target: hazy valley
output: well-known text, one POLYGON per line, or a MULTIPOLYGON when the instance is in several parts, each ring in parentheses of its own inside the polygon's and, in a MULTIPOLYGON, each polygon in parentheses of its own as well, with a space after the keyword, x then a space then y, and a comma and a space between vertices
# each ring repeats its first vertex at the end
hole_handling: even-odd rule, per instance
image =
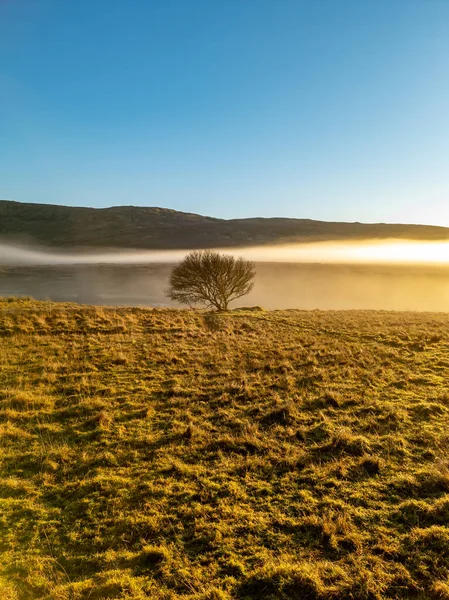
POLYGON ((35 298, 103 305, 173 306, 165 295, 170 268, 191 248, 211 247, 256 261, 257 274, 253 291, 233 306, 259 305, 269 309, 364 309, 446 311, 449 305, 449 228, 427 226, 345 223, 331 223, 301 219, 247 219, 225 220, 157 208, 121 207, 94 209, 0 201, 0 296, 28 295, 35 298))
MULTIPOLYGON (((257 263, 255 286, 250 294, 236 302, 233 306, 259 305, 269 309, 367 309, 390 310, 449 311, 449 266, 349 264, 345 265, 323 264, 274 263, 257 263)), ((54 265, 4 267, 0 275, 0 296, 29 296, 42 300, 66 301, 109 306, 180 306, 171 302, 165 294, 172 263, 152 263, 146 264, 54 265)))

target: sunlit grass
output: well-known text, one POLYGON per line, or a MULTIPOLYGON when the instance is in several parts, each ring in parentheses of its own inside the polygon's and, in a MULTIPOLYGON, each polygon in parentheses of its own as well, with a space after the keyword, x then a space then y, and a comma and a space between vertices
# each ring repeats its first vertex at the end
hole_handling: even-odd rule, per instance
POLYGON ((24 301, 0 302, 0 529, 0 597, 5 600, 140 598, 205 600, 258 599, 318 599, 449 598, 449 386, 449 316, 442 314, 241 310, 220 314, 192 311, 98 308, 24 301))

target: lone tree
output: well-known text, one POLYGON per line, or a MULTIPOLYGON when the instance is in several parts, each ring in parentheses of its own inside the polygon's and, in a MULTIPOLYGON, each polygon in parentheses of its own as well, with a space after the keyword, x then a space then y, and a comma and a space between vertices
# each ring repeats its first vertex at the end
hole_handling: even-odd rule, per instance
POLYGON ((223 255, 215 251, 206 250, 191 252, 177 265, 172 269, 167 294, 170 299, 191 305, 201 303, 219 310, 227 310, 230 302, 247 294, 252 290, 255 273, 255 267, 253 263, 230 255, 223 255))

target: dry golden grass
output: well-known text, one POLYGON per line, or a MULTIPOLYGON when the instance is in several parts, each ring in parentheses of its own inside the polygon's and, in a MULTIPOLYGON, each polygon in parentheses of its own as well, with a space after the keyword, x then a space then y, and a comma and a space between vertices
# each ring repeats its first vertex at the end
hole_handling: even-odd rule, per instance
POLYGON ((321 312, 242 310, 213 315, 199 311, 111 309, 23 301, 0 301, 0 549, 0 597, 6 600, 53 599, 57 600, 140 599, 228 600, 233 599, 318 599, 449 598, 449 385, 449 315, 376 312, 321 312))

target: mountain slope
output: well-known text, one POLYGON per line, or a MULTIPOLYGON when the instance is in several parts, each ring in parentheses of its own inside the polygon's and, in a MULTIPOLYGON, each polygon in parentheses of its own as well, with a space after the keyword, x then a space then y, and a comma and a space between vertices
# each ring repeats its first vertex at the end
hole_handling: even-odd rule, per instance
POLYGON ((54 247, 120 247, 154 249, 181 249, 215 247, 226 247, 327 240, 334 240, 386 238, 433 240, 449 239, 449 228, 417 225, 344 223, 318 221, 307 219, 271 218, 254 218, 225 220, 161 208, 125 206, 100 209, 14 202, 3 200, 0 204, 0 236, 3 241, 32 242, 54 247))

